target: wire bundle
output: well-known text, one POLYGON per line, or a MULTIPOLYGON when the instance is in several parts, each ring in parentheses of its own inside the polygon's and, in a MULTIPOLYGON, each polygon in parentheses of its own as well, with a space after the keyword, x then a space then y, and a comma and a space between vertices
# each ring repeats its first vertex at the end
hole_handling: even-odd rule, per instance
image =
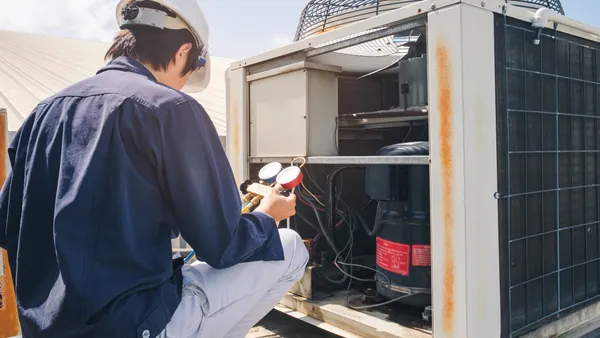
MULTIPOLYGON (((313 253, 317 243, 323 236, 336 255, 333 261, 333 265, 342 273, 341 279, 333 279, 319 273, 319 277, 330 283, 339 285, 344 283, 349 280, 346 290, 346 298, 347 306, 356 310, 368 309, 393 303, 404 298, 415 295, 416 294, 409 294, 379 303, 362 306, 354 306, 350 305, 349 298, 350 291, 353 280, 364 282, 375 282, 380 275, 383 279, 378 280, 383 284, 391 284, 390 280, 386 275, 375 269, 368 266, 353 263, 353 256, 354 234, 356 230, 356 222, 361 223, 364 229, 371 237, 377 234, 381 220, 381 212, 380 203, 378 203, 374 228, 370 230, 366 223, 362 218, 357 210, 350 208, 346 202, 341 198, 341 193, 342 187, 335 198, 335 205, 331 205, 334 199, 330 192, 326 203, 322 203, 326 196, 311 192, 303 182, 296 191, 296 195, 301 203, 312 208, 318 225, 311 221, 304 215, 299 212, 297 214, 303 221, 317 231, 317 233, 312 242, 313 253), (349 235, 345 245, 340 251, 337 246, 322 219, 321 212, 326 214, 331 210, 341 218, 333 227, 333 229, 339 229, 344 223, 348 226, 349 235), (353 275, 353 268, 365 269, 374 272, 374 278, 368 279, 357 277, 353 275), (341 208, 336 208, 333 210, 336 205, 341 205, 341 208)), ((315 181, 308 170, 304 169, 306 175, 316 188, 323 194, 327 194, 323 188, 315 181)), ((373 201, 369 200, 363 208, 373 201)))

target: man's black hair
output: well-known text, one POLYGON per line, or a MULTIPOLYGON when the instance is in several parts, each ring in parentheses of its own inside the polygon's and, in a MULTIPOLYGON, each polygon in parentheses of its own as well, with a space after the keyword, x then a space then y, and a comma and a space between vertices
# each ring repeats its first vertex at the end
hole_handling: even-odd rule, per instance
MULTIPOLYGON (((169 64, 175 57, 176 53, 183 44, 188 43, 192 43, 192 48, 189 53, 186 65, 182 75, 196 69, 197 59, 200 54, 200 50, 192 33, 186 29, 175 30, 167 29, 162 29, 146 26, 131 26, 120 31, 114 39, 112 45, 107 52, 105 56, 105 60, 111 60, 121 56, 131 57, 144 64, 148 64, 155 69, 160 70, 165 70, 169 64)), ((141 7, 159 9, 166 12, 170 17, 176 17, 176 14, 163 6, 155 2, 146 0, 144 1, 137 1, 136 6, 141 7)))

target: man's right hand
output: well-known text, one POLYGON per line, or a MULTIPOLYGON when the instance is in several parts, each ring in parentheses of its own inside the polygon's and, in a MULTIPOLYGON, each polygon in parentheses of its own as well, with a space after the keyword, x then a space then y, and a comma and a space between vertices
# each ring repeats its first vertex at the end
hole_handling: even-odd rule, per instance
POLYGON ((296 214, 295 206, 296 208, 296 196, 291 194, 287 197, 280 194, 284 189, 280 184, 276 184, 271 190, 270 193, 264 196, 259 206, 254 211, 269 214, 277 223, 296 214))

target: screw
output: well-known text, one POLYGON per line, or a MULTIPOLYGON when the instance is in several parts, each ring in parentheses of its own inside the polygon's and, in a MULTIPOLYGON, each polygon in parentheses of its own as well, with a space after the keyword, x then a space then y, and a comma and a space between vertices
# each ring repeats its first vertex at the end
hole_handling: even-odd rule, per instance
POLYGON ((432 4, 431 7, 432 10, 435 10, 436 6, 435 4, 432 4))
POLYGON ((485 2, 482 1, 481 4, 482 7, 485 7, 485 2))

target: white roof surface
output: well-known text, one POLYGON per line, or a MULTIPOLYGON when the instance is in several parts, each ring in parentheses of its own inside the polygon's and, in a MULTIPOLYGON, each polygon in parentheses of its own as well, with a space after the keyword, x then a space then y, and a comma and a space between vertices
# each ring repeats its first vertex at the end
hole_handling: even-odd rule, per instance
MULTIPOLYGON (((9 131, 16 131, 31 111, 40 101, 70 85, 81 80, 94 75, 98 69, 105 65, 104 56, 110 44, 101 42, 96 42, 23 33, 0 31, 0 108, 7 108, 8 112, 9 131)), ((226 110, 225 79, 225 71, 234 60, 226 58, 211 56, 212 70, 211 82, 206 90, 201 93, 193 95, 203 106, 210 116, 220 136, 225 136, 226 110)))

